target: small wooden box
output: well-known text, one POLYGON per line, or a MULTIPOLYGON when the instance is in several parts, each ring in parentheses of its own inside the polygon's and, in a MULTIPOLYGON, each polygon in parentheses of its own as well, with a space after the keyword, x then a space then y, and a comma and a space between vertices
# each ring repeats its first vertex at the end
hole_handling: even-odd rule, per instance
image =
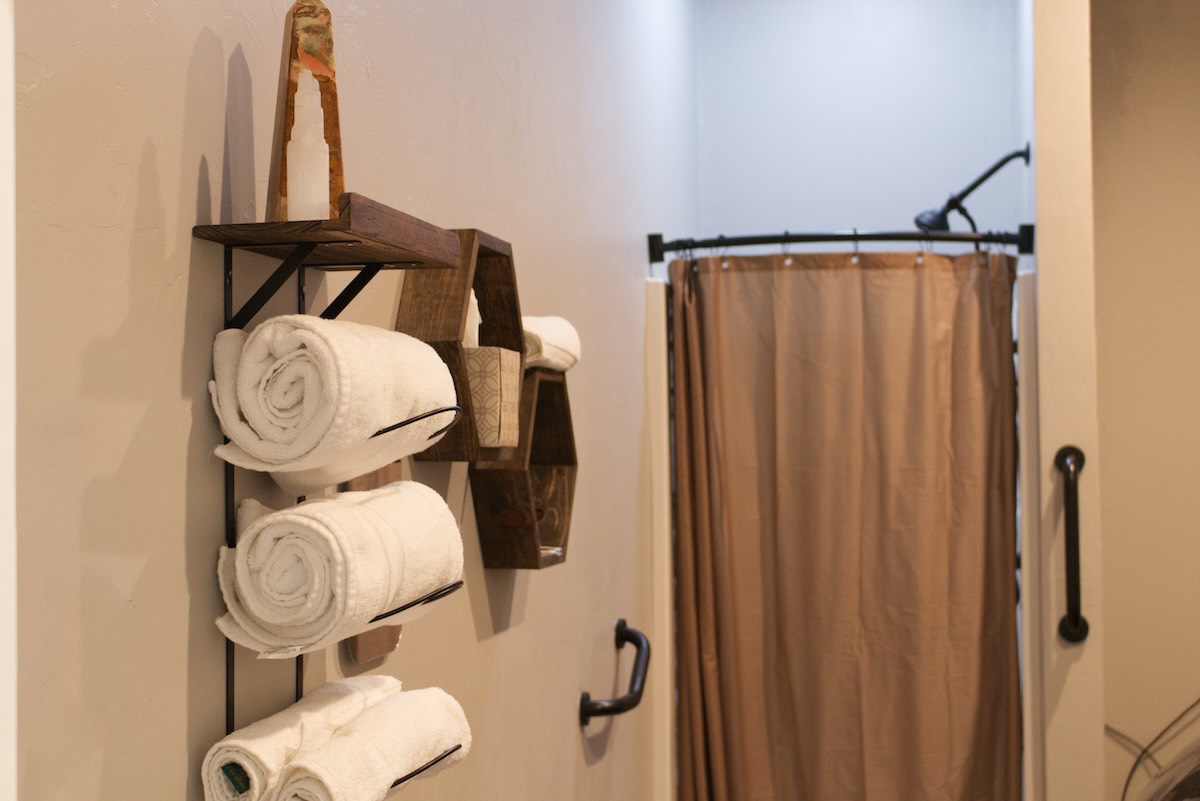
POLYGON ((487 450, 480 445, 462 341, 465 332, 471 290, 476 292, 482 318, 478 338, 480 346, 504 348, 524 354, 524 338, 511 245, 482 231, 466 229, 456 231, 461 247, 459 270, 415 271, 406 277, 400 301, 395 328, 431 345, 451 370, 459 405, 464 409, 459 422, 431 447, 413 456, 416 461, 474 461, 480 458, 501 458, 504 454, 498 449, 487 450), (435 278, 426 274, 438 272, 435 278))
POLYGON ((497 347, 464 348, 465 363, 479 445, 485 448, 517 447, 519 439, 519 426, 520 394, 522 379, 522 354, 516 351, 497 347))

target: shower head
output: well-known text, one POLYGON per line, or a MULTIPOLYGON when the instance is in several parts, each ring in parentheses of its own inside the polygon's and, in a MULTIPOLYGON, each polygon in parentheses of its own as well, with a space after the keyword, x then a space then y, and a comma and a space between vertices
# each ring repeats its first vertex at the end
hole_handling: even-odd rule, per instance
POLYGON ((950 228, 948 216, 948 208, 932 209, 924 211, 917 215, 914 221, 917 228, 926 232, 948 232, 950 228))
POLYGON ((950 197, 940 210, 929 209, 916 216, 914 223, 919 230, 927 232, 948 232, 950 228, 948 216, 951 211, 957 211, 965 217, 970 224, 973 232, 977 230, 974 221, 962 204, 963 200, 1007 163, 1013 159, 1022 158, 1028 166, 1030 159, 1030 147, 1028 143, 1023 149, 1011 152, 996 162, 962 191, 950 197))

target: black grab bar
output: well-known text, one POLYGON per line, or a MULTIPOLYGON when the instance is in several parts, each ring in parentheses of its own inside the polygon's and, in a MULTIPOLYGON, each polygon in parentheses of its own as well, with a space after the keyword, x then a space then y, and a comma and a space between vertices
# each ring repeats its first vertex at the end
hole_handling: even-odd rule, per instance
POLYGON ((1059 625, 1059 634, 1066 642, 1079 643, 1087 638, 1089 631, 1089 625, 1081 610, 1079 536, 1078 480, 1085 461, 1083 452, 1077 447, 1069 445, 1060 448, 1055 457, 1055 466, 1063 473, 1064 509, 1064 532, 1067 610, 1059 625))
POLYGON ((627 642, 635 644, 636 654, 628 692, 617 699, 592 701, 588 692, 582 692, 580 702, 580 724, 585 727, 592 717, 616 715, 631 710, 639 704, 644 688, 650 657, 650 644, 645 634, 627 625, 625 619, 618 619, 616 626, 616 634, 615 643, 618 650, 627 642))

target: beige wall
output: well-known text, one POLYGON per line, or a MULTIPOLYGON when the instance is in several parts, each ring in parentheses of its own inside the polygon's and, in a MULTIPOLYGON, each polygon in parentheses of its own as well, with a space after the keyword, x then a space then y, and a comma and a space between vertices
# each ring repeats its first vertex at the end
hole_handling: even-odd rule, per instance
POLYGON ((1029 311, 1036 317, 1036 339, 1020 341, 1023 393, 1036 393, 1036 405, 1021 406, 1021 436, 1037 445, 1022 449, 1023 508, 1022 553, 1029 575, 1023 575, 1022 608, 1030 668, 1023 679, 1029 725, 1026 742, 1027 796, 1040 801, 1099 798, 1103 792, 1103 776, 1094 768, 1103 757, 1103 655, 1106 630, 1101 612, 1102 576, 1098 485, 1103 471, 1099 452, 1096 342, 1092 147, 1089 0, 1034 0, 1032 21, 1037 229, 1036 276, 1036 303, 1022 307, 1022 335, 1030 334, 1029 311), (1092 632, 1083 644, 1068 644, 1056 632, 1065 604, 1062 497, 1062 480, 1054 466, 1056 452, 1069 442, 1090 455, 1087 472, 1080 477, 1079 512, 1091 535, 1080 538, 1080 586, 1092 632), (1029 387, 1031 368, 1036 369, 1036 388, 1029 387))
MULTIPOLYGON (((1105 721, 1145 743, 1200 694, 1196 667, 1200 662, 1200 492, 1200 319, 1200 281, 1194 237, 1200 215, 1200 93, 1200 7, 1189 0, 1093 0, 1093 60, 1097 298, 1101 448, 1104 456, 1101 497, 1104 526, 1105 721)), ((1117 799, 1133 758, 1110 738, 1106 759, 1108 799, 1117 799)), ((1167 758, 1200 735, 1200 728, 1192 724, 1159 755, 1167 758)))
POLYGON ((0 797, 16 797, 17 699, 17 657, 16 537, 15 368, 15 133, 13 93, 12 25, 13 11, 11 0, 0 2, 1 50, 7 54, 0 62, 0 242, 0 295, 6 296, 0 303, 0 326, 4 327, 0 340, 0 405, 0 506, 6 510, 0 519, 0 586, 6 587, 0 595, 0 648, 4 653, 0 658, 0 778, 0 797))
MULTIPOLYGON (((285 1, 59 3, 17 2, 18 272, 19 779, 21 799, 199 799, 198 761, 223 730, 223 643, 211 622, 222 609, 213 577, 221 537, 221 464, 209 453, 220 437, 205 393, 211 338, 221 324, 220 249, 191 239, 193 223, 262 219, 285 1)), ((384 666, 412 687, 438 684, 460 698, 474 727, 475 748, 463 765, 422 781, 421 798, 649 798, 651 718, 643 709, 581 733, 576 721, 578 693, 619 693, 630 669, 612 647, 612 623, 619 615, 649 625, 652 595, 644 541, 642 365, 644 234, 692 230, 689 20, 684 0, 424 2, 329 1, 335 20, 347 187, 445 227, 479 227, 513 242, 523 312, 569 316, 584 337, 585 358, 569 377, 581 469, 567 563, 539 574, 483 571, 462 467, 423 467, 416 475, 444 491, 463 523, 467 588, 406 629, 400 649, 384 666)), ((290 663, 283 670, 244 660, 239 666, 239 724, 287 703, 290 663)), ((395 280, 377 286, 353 314, 387 324, 396 298, 395 280)), ((352 668, 333 651, 309 663, 308 684, 352 668)))

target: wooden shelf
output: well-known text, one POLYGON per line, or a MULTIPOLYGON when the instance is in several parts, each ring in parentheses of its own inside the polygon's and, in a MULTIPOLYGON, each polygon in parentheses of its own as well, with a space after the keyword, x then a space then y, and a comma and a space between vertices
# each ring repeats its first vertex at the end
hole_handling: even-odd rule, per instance
MULTIPOLYGON (((462 344, 472 289, 478 298, 480 315, 479 346, 510 349, 524 355, 524 335, 511 245, 475 228, 454 231, 459 243, 458 269, 418 271, 407 274, 394 328, 430 344, 449 367, 463 415, 438 443, 412 458, 423 461, 464 461, 470 463, 470 478, 484 567, 508 569, 540 569, 565 561, 577 470, 577 459, 564 373, 540 368, 523 371, 518 445, 510 448, 481 448, 462 344)), ((394 642, 380 634, 379 641, 354 643, 360 657, 371 658, 394 642)), ((360 480, 386 483, 392 466, 360 480)))
POLYGON ((512 449, 485 449, 480 446, 462 344, 471 291, 475 290, 482 320, 479 331, 479 345, 513 350, 524 355, 524 336, 511 245, 478 229, 456 230, 460 246, 460 268, 452 271, 422 271, 408 274, 403 288, 395 329, 429 343, 448 366, 454 381, 459 404, 463 410, 459 423, 432 447, 414 456, 418 461, 467 461, 510 458, 512 449))
POLYGON ((196 237, 280 259, 288 258, 298 245, 316 243, 316 248, 304 261, 305 266, 330 270, 351 269, 367 264, 379 264, 386 268, 417 268, 455 272, 460 262, 460 239, 455 234, 355 193, 345 193, 341 196, 339 218, 323 220, 195 226, 192 232, 196 237))
POLYGON ((535 368, 526 371, 522 388, 520 442, 516 448, 470 464, 470 479, 484 566, 490 568, 543 569, 565 560, 577 472, 577 461, 565 375, 557 371, 535 368))

